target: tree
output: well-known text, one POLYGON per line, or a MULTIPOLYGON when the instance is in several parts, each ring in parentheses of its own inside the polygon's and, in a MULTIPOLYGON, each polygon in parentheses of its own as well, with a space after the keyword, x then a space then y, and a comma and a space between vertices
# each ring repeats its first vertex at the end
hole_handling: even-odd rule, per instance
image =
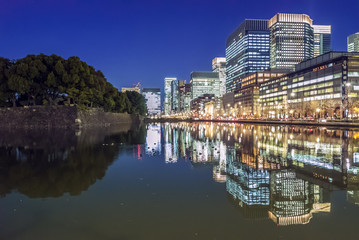
POLYGON ((0 57, 0 107, 4 107, 8 106, 8 101, 10 97, 10 88, 9 90, 8 84, 9 70, 12 64, 10 60, 5 58, 0 57))
POLYGON ((140 94, 136 92, 132 91, 126 91, 126 94, 130 102, 132 107, 130 113, 133 113, 142 115, 146 115, 147 113, 147 107, 145 98, 140 94))
POLYGON ((13 61, 4 58, 0 58, 0 107, 11 106, 42 105, 74 104, 80 107, 102 107, 106 111, 123 112, 134 113, 143 115, 147 112, 145 100, 141 94, 135 93, 121 93, 110 83, 106 79, 102 72, 82 61, 77 57, 71 57, 66 60, 59 56, 39 54, 40 55, 28 55, 24 58, 13 61))
POLYGON ((132 111, 131 107, 131 103, 128 98, 126 93, 119 92, 115 98, 115 106, 113 110, 115 112, 123 113, 124 112, 130 113, 132 111))

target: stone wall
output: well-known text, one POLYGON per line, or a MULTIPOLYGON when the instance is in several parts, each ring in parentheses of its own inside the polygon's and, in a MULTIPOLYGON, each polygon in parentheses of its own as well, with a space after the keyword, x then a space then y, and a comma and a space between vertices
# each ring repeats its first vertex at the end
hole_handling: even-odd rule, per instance
POLYGON ((0 128, 9 128, 14 129, 19 128, 23 129, 44 128, 69 128, 73 129, 85 127, 106 127, 119 125, 123 124, 128 125, 136 125, 140 123, 141 119, 138 115, 134 115, 122 113, 108 113, 103 111, 103 109, 98 109, 80 110, 75 106, 32 106, 30 107, 0 108, 0 128))
POLYGON ((94 109, 90 109, 85 111, 78 111, 78 120, 76 120, 82 128, 83 127, 89 127, 96 126, 107 127, 112 125, 134 123, 134 124, 138 124, 140 123, 140 119, 138 115, 129 114, 125 113, 116 113, 104 112, 103 109, 95 108, 94 109))

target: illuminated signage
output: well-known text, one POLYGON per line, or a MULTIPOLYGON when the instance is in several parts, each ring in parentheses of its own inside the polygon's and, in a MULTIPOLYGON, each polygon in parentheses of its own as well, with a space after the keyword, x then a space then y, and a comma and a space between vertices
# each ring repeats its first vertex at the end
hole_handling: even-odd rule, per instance
POLYGON ((312 70, 315 71, 316 71, 328 68, 328 65, 322 65, 324 66, 317 67, 312 70))

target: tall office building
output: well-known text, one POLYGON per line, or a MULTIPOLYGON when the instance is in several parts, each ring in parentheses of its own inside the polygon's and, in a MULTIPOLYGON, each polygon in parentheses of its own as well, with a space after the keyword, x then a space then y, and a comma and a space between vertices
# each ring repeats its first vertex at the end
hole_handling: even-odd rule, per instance
POLYGON ((161 92, 160 88, 143 88, 142 93, 145 99, 146 99, 146 103, 148 111, 148 115, 160 115, 161 113, 161 92))
POLYGON ((192 99, 191 84, 185 84, 184 102, 184 112, 189 112, 190 110, 190 104, 192 99))
POLYGON ((190 80, 192 87, 191 86, 192 96, 192 100, 197 98, 205 94, 214 94, 215 98, 220 96, 220 86, 219 73, 217 72, 192 72, 191 75, 191 82, 190 80))
POLYGON ((183 112, 184 110, 184 106, 185 92, 186 80, 179 80, 178 83, 178 112, 183 112))
POLYGON ((348 52, 359 52, 359 32, 357 33, 356 33, 352 35, 348 36, 347 41, 347 48, 348 52))
POLYGON ((172 97, 171 98, 172 102, 171 107, 172 105, 171 109, 173 114, 174 113, 177 112, 179 108, 179 104, 178 87, 179 81, 175 80, 173 82, 172 80, 171 87, 171 93, 172 97))
POLYGON ((166 115, 170 115, 172 111, 172 83, 173 81, 177 81, 177 78, 170 78, 166 77, 164 81, 165 81, 164 92, 165 92, 164 107, 164 114, 166 115))
POLYGON ((269 20, 268 25, 270 32, 270 68, 288 69, 293 70, 295 65, 314 56, 314 38, 313 21, 308 15, 302 14, 283 14, 279 13, 269 20))
POLYGON ((241 78, 249 73, 266 70, 270 65, 270 33, 268 27, 268 20, 246 20, 227 38, 226 45, 226 93, 230 92, 241 87, 241 78))
POLYGON ((324 54, 331 51, 331 25, 313 25, 314 33, 314 57, 324 54))
POLYGON ((226 92, 226 58, 224 57, 217 57, 212 60, 212 70, 213 72, 217 72, 219 73, 220 87, 220 96, 223 96, 226 92))

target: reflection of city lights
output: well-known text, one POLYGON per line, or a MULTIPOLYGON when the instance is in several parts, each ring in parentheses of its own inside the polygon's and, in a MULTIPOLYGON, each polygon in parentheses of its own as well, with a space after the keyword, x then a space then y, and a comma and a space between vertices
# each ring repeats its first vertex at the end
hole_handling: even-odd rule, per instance
POLYGON ((313 213, 330 211, 328 203, 319 202, 322 187, 318 188, 318 192, 312 193, 313 181, 302 179, 301 175, 297 177, 295 172, 305 173, 307 177, 312 178, 316 181, 324 181, 328 184, 333 182, 338 183, 338 176, 346 176, 345 181, 350 181, 350 177, 358 173, 359 169, 355 163, 356 142, 352 141, 356 136, 353 132, 348 134, 351 138, 348 144, 353 144, 349 150, 336 131, 311 129, 306 130, 300 127, 260 126, 255 126, 231 123, 223 123, 219 124, 207 123, 192 125, 179 123, 171 125, 164 138, 169 140, 165 144, 168 163, 177 159, 178 152, 182 152, 181 145, 185 146, 185 154, 190 155, 189 160, 193 163, 201 162, 203 164, 209 163, 213 164, 213 180, 220 182, 227 181, 226 186, 229 193, 240 202, 240 206, 244 207, 249 204, 258 205, 262 204, 256 201, 261 198, 267 204, 272 204, 271 201, 267 201, 277 186, 280 190, 277 194, 278 199, 285 197, 286 201, 279 201, 273 194, 273 206, 269 209, 276 209, 299 211, 298 215, 287 216, 288 212, 279 213, 275 210, 272 211, 273 216, 284 225, 303 223, 308 223, 313 213), (309 199, 312 204, 304 209, 302 199, 309 199), (276 172, 281 172, 282 179, 271 179, 276 172), (342 158, 342 148, 346 148, 349 158, 342 158), (283 173, 285 169, 292 169, 289 173, 283 173), (185 145, 180 142, 185 139, 185 145))
POLYGON ((150 155, 154 155, 160 153, 161 153, 161 128, 159 124, 151 124, 153 125, 148 125, 147 129, 146 142, 146 154, 150 155))

